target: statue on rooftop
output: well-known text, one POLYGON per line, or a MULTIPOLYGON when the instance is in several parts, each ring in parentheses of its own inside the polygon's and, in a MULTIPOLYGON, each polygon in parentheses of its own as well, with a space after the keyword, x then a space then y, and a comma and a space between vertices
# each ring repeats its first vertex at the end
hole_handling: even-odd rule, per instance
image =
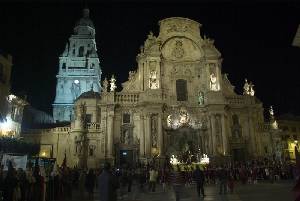
POLYGON ((110 80, 110 92, 114 92, 117 87, 116 84, 116 79, 114 75, 113 74, 110 80))

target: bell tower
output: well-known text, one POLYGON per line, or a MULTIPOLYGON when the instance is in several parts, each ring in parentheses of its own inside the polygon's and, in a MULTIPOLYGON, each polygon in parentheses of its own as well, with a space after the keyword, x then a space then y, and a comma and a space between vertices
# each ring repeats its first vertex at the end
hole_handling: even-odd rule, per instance
POLYGON ((89 16, 89 9, 85 8, 83 11, 83 16, 76 24, 74 28, 74 32, 67 43, 64 51, 59 58, 59 70, 57 76, 56 93, 55 100, 53 104, 53 115, 54 121, 59 122, 70 121, 73 114, 73 103, 81 94, 92 89, 96 92, 101 92, 101 87, 100 83, 101 77, 101 70, 97 50, 95 38, 95 28, 93 23, 89 16))

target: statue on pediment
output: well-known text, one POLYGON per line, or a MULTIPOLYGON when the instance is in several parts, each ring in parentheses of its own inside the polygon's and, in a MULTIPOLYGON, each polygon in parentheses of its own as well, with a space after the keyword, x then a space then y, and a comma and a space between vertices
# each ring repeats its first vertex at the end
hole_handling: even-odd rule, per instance
POLYGON ((103 92, 107 92, 108 86, 108 82, 106 76, 105 79, 103 81, 102 85, 103 87, 102 88, 103 92))
POLYGON ((116 84, 116 79, 114 75, 113 74, 110 80, 110 92, 114 92, 117 87, 116 84))

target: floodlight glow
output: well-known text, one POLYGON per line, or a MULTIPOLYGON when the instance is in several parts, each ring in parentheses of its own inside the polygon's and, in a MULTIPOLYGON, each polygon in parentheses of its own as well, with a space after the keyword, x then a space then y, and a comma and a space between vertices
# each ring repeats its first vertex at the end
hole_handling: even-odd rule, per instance
POLYGON ((74 82, 75 84, 79 84, 79 80, 74 80, 74 82))
POLYGON ((209 164, 210 160, 208 156, 206 155, 208 154, 203 154, 203 156, 200 160, 200 164, 209 164))
POLYGON ((12 122, 11 118, 6 118, 8 119, 4 122, 0 123, 0 128, 1 130, 6 132, 11 131, 13 126, 13 122, 12 122))
POLYGON ((175 165, 179 164, 179 162, 177 158, 176 159, 175 155, 172 155, 170 159, 170 163, 173 165, 175 165))

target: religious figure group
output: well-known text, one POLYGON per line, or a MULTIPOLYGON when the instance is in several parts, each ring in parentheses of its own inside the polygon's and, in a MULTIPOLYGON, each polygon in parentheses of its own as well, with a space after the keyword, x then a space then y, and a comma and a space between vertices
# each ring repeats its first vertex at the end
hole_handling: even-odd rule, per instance
POLYGON ((149 79, 149 85, 150 89, 156 89, 158 88, 158 84, 157 73, 155 70, 153 70, 150 72, 149 79))
POLYGON ((117 87, 116 84, 116 79, 114 75, 113 74, 110 80, 110 92, 114 92, 117 87))
POLYGON ((245 80, 245 83, 243 88, 244 90, 243 94, 246 95, 254 96, 255 94, 254 87, 253 89, 254 85, 253 86, 252 82, 249 82, 249 84, 246 78, 245 80))

